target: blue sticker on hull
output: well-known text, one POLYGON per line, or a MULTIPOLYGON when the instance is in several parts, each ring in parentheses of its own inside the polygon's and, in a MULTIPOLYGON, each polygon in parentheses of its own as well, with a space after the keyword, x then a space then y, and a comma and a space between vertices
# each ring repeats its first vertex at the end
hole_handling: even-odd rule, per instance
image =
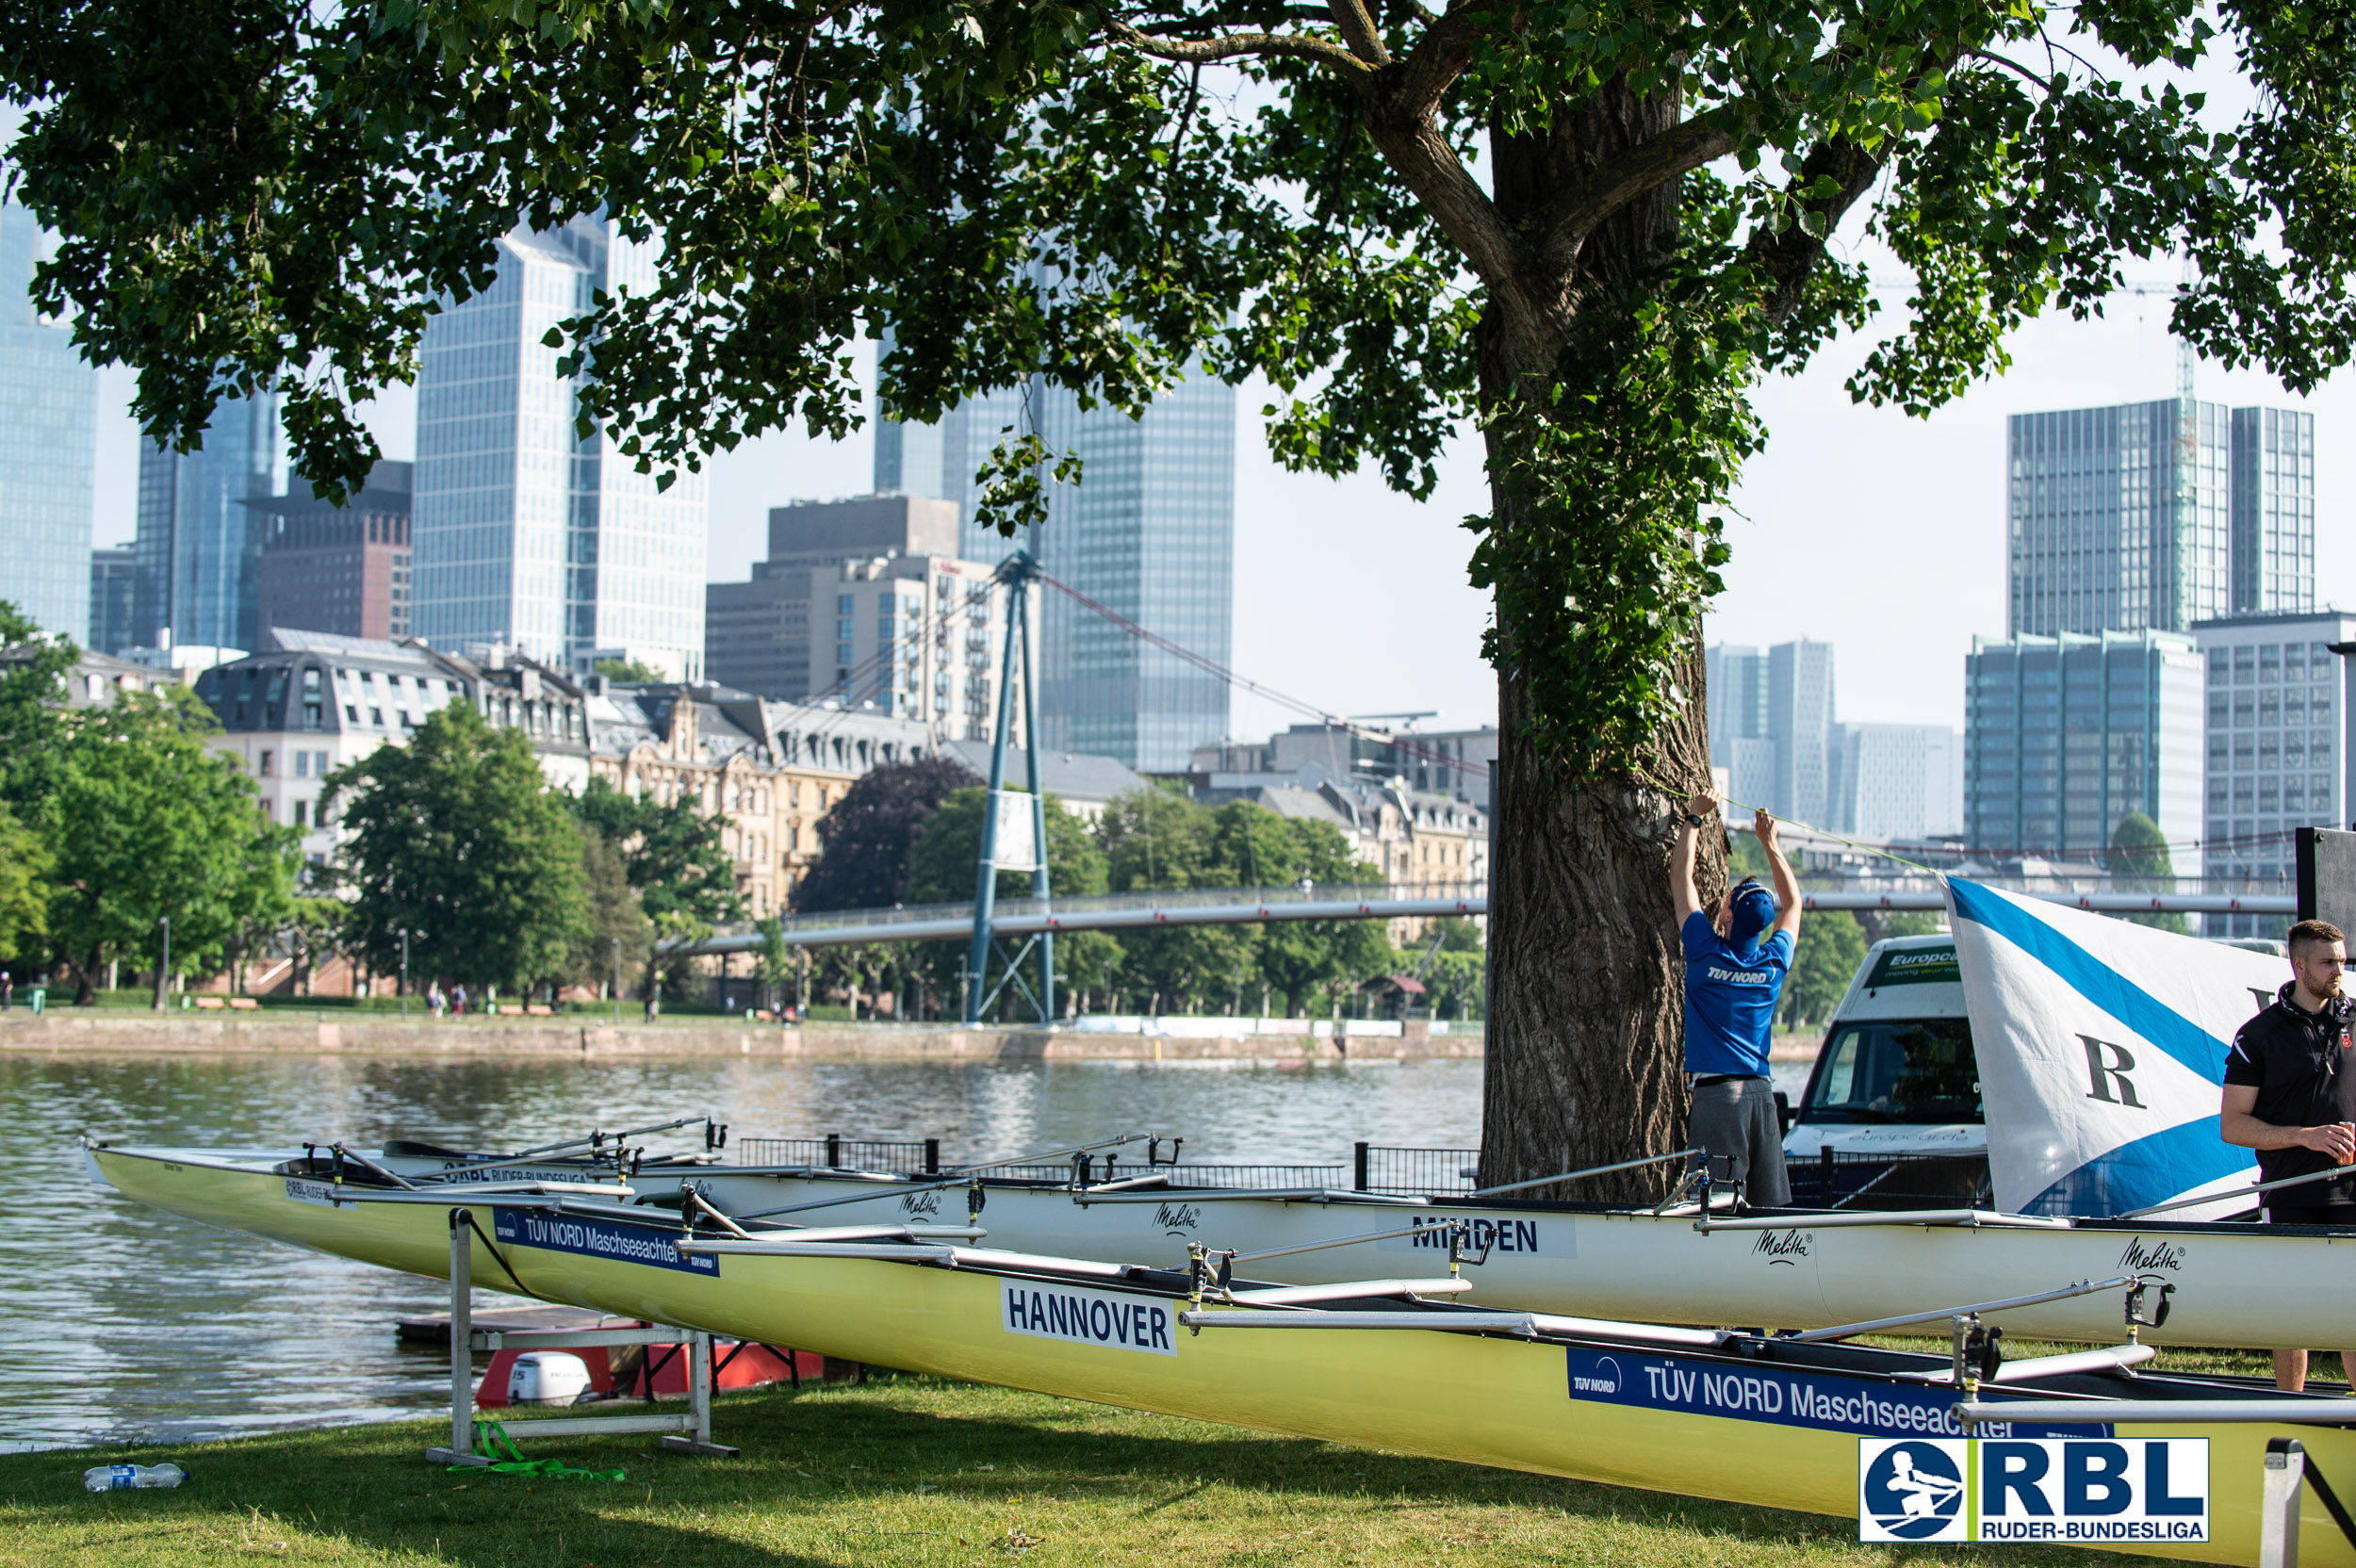
POLYGON ((644 1227, 524 1209, 498 1208, 494 1212, 494 1234, 499 1244, 569 1252, 606 1260, 670 1268, 716 1277, 720 1271, 717 1256, 682 1254, 676 1247, 677 1233, 644 1227))
POLYGON ((2060 1428, 1982 1421, 1968 1431, 1952 1413, 1958 1396, 1952 1390, 1894 1384, 1764 1364, 1747 1368, 1628 1350, 1598 1351, 1574 1348, 1567 1350, 1569 1396, 1573 1398, 1878 1437, 2087 1437, 2108 1435, 2108 1426, 2060 1428))

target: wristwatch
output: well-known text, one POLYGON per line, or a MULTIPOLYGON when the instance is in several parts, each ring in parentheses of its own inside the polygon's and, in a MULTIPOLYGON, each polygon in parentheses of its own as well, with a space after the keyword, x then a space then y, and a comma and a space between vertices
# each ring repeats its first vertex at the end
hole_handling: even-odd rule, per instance
POLYGON ((1704 826, 1707 819, 1701 815, 1691 811, 1683 813, 1685 822, 1692 826, 1698 830, 1704 826))

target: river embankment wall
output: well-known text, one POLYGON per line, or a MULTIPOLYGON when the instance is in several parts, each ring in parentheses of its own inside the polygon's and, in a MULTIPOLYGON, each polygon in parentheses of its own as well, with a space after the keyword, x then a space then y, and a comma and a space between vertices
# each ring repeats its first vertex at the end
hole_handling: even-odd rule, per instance
POLYGON ((296 1012, 238 1016, 131 1015, 56 1009, 38 1016, 21 1008, 0 1014, 0 1054, 100 1054, 153 1055, 368 1055, 458 1058, 571 1057, 587 1058, 733 1056, 808 1061, 947 1061, 1236 1060, 1269 1064, 1481 1057, 1484 1042, 1474 1033, 1440 1034, 1411 1021, 1398 1035, 1260 1034, 1226 1037, 1099 1033, 1069 1029, 818 1024, 798 1027, 695 1020, 615 1023, 566 1019, 411 1020, 296 1012))

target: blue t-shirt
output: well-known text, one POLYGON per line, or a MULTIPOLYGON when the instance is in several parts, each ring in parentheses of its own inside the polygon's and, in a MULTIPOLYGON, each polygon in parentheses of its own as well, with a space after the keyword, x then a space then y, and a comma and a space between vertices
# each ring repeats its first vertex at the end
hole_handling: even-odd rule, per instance
POLYGON ((1739 954, 1718 934, 1706 914, 1698 910, 1688 916, 1680 934, 1686 968, 1685 1010, 1685 1070, 1695 1075, 1768 1075, 1774 1011, 1792 961, 1792 942, 1790 933, 1775 931, 1755 949, 1739 954))

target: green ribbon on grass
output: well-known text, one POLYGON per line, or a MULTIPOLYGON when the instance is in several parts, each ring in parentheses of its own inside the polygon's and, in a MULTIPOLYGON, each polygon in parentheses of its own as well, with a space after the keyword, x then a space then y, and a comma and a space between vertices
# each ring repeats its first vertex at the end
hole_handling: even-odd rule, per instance
POLYGON ((485 1471, 501 1474, 558 1478, 576 1478, 618 1481, 628 1478, 623 1469, 593 1470, 551 1459, 532 1462, 523 1455, 499 1421, 477 1416, 473 1422, 477 1450, 492 1457, 489 1463, 453 1464, 447 1467, 450 1473, 478 1473, 485 1471))

